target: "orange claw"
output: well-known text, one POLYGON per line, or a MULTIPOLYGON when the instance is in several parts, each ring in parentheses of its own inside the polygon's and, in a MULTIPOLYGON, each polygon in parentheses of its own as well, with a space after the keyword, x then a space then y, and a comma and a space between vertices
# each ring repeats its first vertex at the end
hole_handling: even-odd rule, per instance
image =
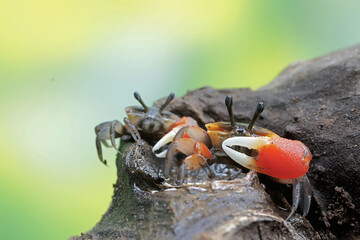
POLYGON ((206 160, 202 155, 198 154, 194 154, 189 156, 184 159, 183 164, 185 165, 186 169, 191 170, 196 170, 201 168, 205 165, 206 161, 206 160))
POLYGON ((212 153, 211 152, 205 144, 201 142, 196 142, 194 146, 194 153, 196 154, 200 154, 204 156, 204 157, 208 159, 212 159, 213 157, 212 153))
POLYGON ((222 146, 225 152, 235 161, 246 168, 280 179, 294 179, 305 175, 309 168, 309 164, 311 159, 311 154, 308 148, 301 142, 278 137, 268 138, 270 137, 234 137, 225 140, 222 146), (258 151, 258 155, 255 157, 249 156, 242 152, 236 151, 233 147, 236 146, 241 146, 250 149, 254 149, 258 151))
POLYGON ((206 159, 210 159, 214 157, 213 156, 211 152, 205 144, 203 143, 190 138, 182 138, 177 140, 173 143, 174 145, 174 153, 179 152, 183 153, 184 154, 189 156, 184 159, 184 164, 186 165, 186 169, 193 170, 202 168, 205 165, 206 159))
POLYGON ((270 176, 282 179, 292 179, 297 178, 304 175, 308 171, 311 158, 311 154, 308 148, 301 142, 278 137, 273 139, 271 144, 263 146, 259 149, 259 153, 257 159, 257 165, 260 170, 259 172, 270 176))
MULTIPOLYGON (((210 159, 214 157, 213 156, 211 152, 205 144, 197 141, 194 145, 193 148, 193 154, 189 156, 184 159, 183 164, 184 164, 186 169, 191 170, 196 170, 202 168, 208 175, 211 178, 215 177, 215 175, 208 164, 206 159, 210 159)), ((184 140, 189 140, 191 139, 187 139, 181 138, 184 140)))

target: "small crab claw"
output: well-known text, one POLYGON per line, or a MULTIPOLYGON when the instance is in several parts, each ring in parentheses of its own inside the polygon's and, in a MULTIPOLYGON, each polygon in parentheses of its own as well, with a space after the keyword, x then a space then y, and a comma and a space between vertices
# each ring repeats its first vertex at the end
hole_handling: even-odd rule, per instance
POLYGON ((156 157, 160 158, 164 158, 166 156, 167 150, 165 150, 160 153, 156 154, 155 152, 168 143, 172 141, 179 130, 185 126, 185 124, 181 124, 183 125, 178 125, 178 126, 174 128, 165 135, 156 143, 152 149, 153 153, 155 153, 156 157))
POLYGON ((269 176, 281 179, 294 179, 303 176, 308 171, 311 158, 311 154, 308 148, 301 142, 278 137, 233 137, 225 140, 222 144, 223 149, 228 156, 241 165, 247 168, 269 176), (241 147, 245 147, 249 149, 253 149, 257 151, 257 156, 249 156, 242 152, 235 150, 236 146, 241 147))
MULTIPOLYGON (((168 150, 164 150, 163 152, 156 154, 155 152, 159 150, 159 149, 167 144, 172 141, 180 129, 187 126, 198 126, 197 121, 190 117, 180 117, 173 126, 171 130, 160 139, 154 146, 152 150, 158 158, 165 158, 167 151, 168 150)), ((172 96, 171 93, 168 99, 172 96)))
POLYGON ((178 180, 179 184, 182 184, 185 175, 184 171, 186 169, 190 170, 194 170, 202 168, 209 177, 209 178, 213 178, 215 175, 210 167, 207 162, 207 159, 212 159, 213 155, 205 143, 196 140, 191 138, 179 138, 181 139, 176 139, 170 144, 169 149, 166 156, 164 172, 164 177, 168 178, 172 164, 174 160, 174 155, 178 152, 180 152, 187 156, 180 165, 178 171, 178 180))

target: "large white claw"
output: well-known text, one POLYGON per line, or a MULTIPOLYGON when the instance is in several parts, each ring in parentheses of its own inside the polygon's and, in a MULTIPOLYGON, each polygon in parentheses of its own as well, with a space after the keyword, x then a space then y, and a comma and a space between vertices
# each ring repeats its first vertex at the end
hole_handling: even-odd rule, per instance
MULTIPOLYGON (((182 124, 174 128, 165 135, 156 143, 152 149, 153 153, 158 150, 162 147, 168 143, 172 141, 178 131, 185 126, 186 126, 186 124, 182 124)), ((168 150, 165 150, 160 153, 154 155, 159 158, 165 158, 167 151, 168 150)))
POLYGON ((226 154, 232 159, 236 162, 245 167, 252 170, 257 170, 257 166, 256 159, 236 150, 235 150, 230 147, 236 146, 245 147, 249 149, 253 149, 257 150, 261 148, 261 147, 265 145, 270 144, 270 142, 269 138, 265 137, 233 137, 227 139, 223 141, 222 146, 223 149, 226 154))

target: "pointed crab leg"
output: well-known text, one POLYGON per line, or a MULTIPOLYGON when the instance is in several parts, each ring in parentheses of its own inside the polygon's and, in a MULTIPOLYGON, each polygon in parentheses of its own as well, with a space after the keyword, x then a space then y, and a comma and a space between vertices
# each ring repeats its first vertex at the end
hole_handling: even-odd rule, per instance
POLYGON ((186 167, 186 169, 194 170, 202 168, 208 176, 210 178, 216 177, 214 173, 207 162, 207 159, 212 159, 213 157, 212 153, 211 152, 204 143, 200 142, 196 142, 194 146, 193 147, 193 152, 195 153, 185 158, 183 162, 186 167))
POLYGON ((136 128, 130 121, 128 118, 124 117, 125 129, 126 127, 127 132, 129 132, 133 138, 135 142, 139 142, 141 139, 141 138, 140 134, 136 128))
POLYGON ((114 149, 116 149, 117 152, 121 154, 121 153, 117 147, 115 142, 115 138, 120 136, 119 132, 120 133, 123 134, 125 131, 124 127, 119 121, 115 120, 113 120, 112 124, 111 122, 110 135, 111 143, 114 149))
POLYGON ((167 152, 165 161, 164 176, 167 178, 169 176, 172 165, 175 159, 175 155, 178 151, 188 156, 189 155, 193 154, 193 147, 196 142, 194 139, 187 138, 183 138, 176 141, 173 141, 170 145, 167 152))
POLYGON ((101 162, 103 162, 106 166, 106 160, 103 159, 102 152, 101 143, 106 147, 112 147, 107 143, 107 139, 111 141, 111 145, 119 152, 119 151, 116 146, 115 142, 115 138, 121 137, 125 132, 125 128, 124 127, 119 121, 115 120, 101 123, 95 127, 96 139, 96 145, 98 156, 101 162))
POLYGON ((102 141, 106 141, 102 139, 109 133, 109 128, 105 128, 103 129, 101 130, 103 131, 99 131, 98 135, 96 137, 96 147, 98 155, 99 160, 105 165, 107 165, 107 161, 104 159, 103 159, 101 143, 102 141))
POLYGON ((193 147, 196 142, 196 140, 188 138, 182 138, 172 142, 169 147, 167 152, 165 161, 164 176, 167 178, 169 176, 172 165, 175 159, 175 153, 180 152, 187 156, 193 154, 193 147))
POLYGON ((300 206, 302 210, 302 215, 303 217, 307 215, 309 211, 311 203, 311 185, 309 180, 305 174, 302 188, 303 188, 301 192, 301 197, 300 206))
POLYGON ((166 155, 164 174, 165 177, 168 178, 173 163, 175 159, 175 153, 180 152, 187 156, 180 165, 178 172, 178 177, 179 182, 183 182, 183 178, 179 178, 181 176, 186 176, 181 172, 186 170, 184 169, 194 170, 202 168, 207 174, 211 178, 215 176, 215 175, 210 167, 207 163, 207 159, 214 158, 211 152, 205 144, 191 138, 181 138, 176 140, 171 143, 168 151, 166 155))
POLYGON ((286 221, 291 218, 297 209, 299 205, 300 199, 300 193, 301 187, 300 183, 298 179, 295 179, 295 182, 293 183, 292 204, 291 211, 287 218, 284 220, 286 221))
POLYGON ((303 217, 305 217, 308 213, 310 208, 311 202, 311 187, 310 182, 306 175, 303 175, 305 176, 299 178, 293 179, 293 184, 292 182, 293 188, 292 205, 290 214, 288 216, 285 220, 286 221, 290 219, 293 215, 297 209, 299 207, 303 217))

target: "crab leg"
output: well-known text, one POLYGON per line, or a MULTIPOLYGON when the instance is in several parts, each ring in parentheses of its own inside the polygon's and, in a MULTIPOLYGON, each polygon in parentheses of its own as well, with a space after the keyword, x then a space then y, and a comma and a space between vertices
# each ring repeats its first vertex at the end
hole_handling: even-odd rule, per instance
POLYGON ((125 130, 123 126, 119 121, 115 120, 113 120, 111 124, 110 133, 110 137, 112 146, 117 150, 117 152, 121 154, 121 153, 116 146, 115 139, 115 138, 120 136, 124 134, 125 130))
POLYGON ((178 182, 181 184, 183 181, 185 176, 183 172, 186 169, 193 170, 202 168, 207 174, 211 178, 215 176, 210 167, 207 163, 206 160, 213 157, 210 151, 204 143, 195 140, 191 138, 180 138, 182 139, 175 140, 171 143, 168 151, 166 156, 164 172, 164 177, 168 178, 172 164, 174 161, 176 152, 180 152, 187 156, 182 162, 179 167, 178 172, 178 182))
MULTIPOLYGON (((111 124, 111 122, 109 121, 107 122, 105 122, 101 123, 95 127, 95 132, 97 136, 101 130, 105 128, 110 126, 111 124)), ((106 139, 100 139, 101 142, 104 146, 110 148, 108 147, 112 147, 107 143, 106 139)))
POLYGON ((110 138, 110 133, 109 135, 110 130, 109 127, 104 127, 106 128, 103 128, 97 132, 96 141, 96 145, 98 156, 100 161, 106 165, 107 165, 107 161, 103 159, 102 151, 101 142, 105 142, 107 141, 105 140, 110 138))
POLYGON ((124 117, 125 129, 126 127, 127 132, 129 132, 135 141, 138 142, 142 139, 141 138, 140 134, 136 128, 130 121, 128 118, 124 117))
POLYGON ((178 169, 176 183, 178 185, 182 185, 184 181, 186 172, 186 166, 183 164, 181 164, 178 169))
POLYGON ((301 192, 302 193, 301 195, 300 208, 301 208, 303 213, 302 215, 305 216, 308 214, 310 208, 311 202, 311 185, 309 180, 305 174, 302 186, 303 188, 301 192))
POLYGON ((164 170, 164 174, 165 178, 169 178, 171 167, 172 169, 172 164, 174 160, 175 156, 174 157, 175 151, 175 146, 173 141, 169 146, 169 147, 166 154, 164 170))
POLYGON ((184 139, 180 139, 177 141, 173 141, 170 145, 167 152, 166 156, 164 172, 164 176, 167 177, 169 176, 171 168, 175 158, 175 153, 180 152, 186 155, 190 155, 193 154, 193 147, 196 141, 194 139, 186 138, 182 138, 184 139))
MULTIPOLYGON (((98 155, 99 160, 105 165, 107 165, 107 161, 103 159, 102 151, 101 142, 102 141, 104 140, 102 139, 101 138, 100 134, 102 132, 99 132, 99 133, 96 137, 96 147, 98 155)), ((103 132, 109 132, 109 130, 110 129, 107 128, 103 129, 103 132)))
POLYGON ((194 154, 189 156, 184 159, 183 164, 181 164, 178 170, 177 181, 179 185, 183 184, 185 176, 185 170, 187 169, 192 170, 196 170, 202 168, 209 178, 214 178, 215 176, 214 172, 212 170, 207 162, 205 157, 199 154, 194 154))
MULTIPOLYGON (((290 219, 293 215, 299 206, 303 217, 305 217, 308 213, 310 208, 311 202, 311 187, 310 182, 306 175, 303 176, 292 180, 293 189, 292 204, 291 211, 285 221, 290 219)), ((280 181, 277 181, 281 183, 281 179, 280 181)))
POLYGON ((177 131, 176 135, 173 137, 173 141, 170 145, 166 153, 164 172, 165 177, 168 177, 174 160, 174 154, 178 151, 182 152, 183 153, 188 156, 192 154, 194 150, 193 147, 196 141, 201 142, 202 142, 210 149, 212 146, 211 140, 206 131, 201 128, 193 126, 189 126, 191 127, 184 127, 177 131), (179 141, 179 143, 175 144, 176 141, 181 139, 185 134, 191 138, 184 138, 194 140, 190 142, 189 140, 179 141))
POLYGON ((119 152, 116 146, 115 142, 115 138, 122 136, 124 134, 125 130, 121 123, 119 121, 115 120, 111 122, 109 121, 101 123, 95 127, 96 139, 96 145, 98 156, 101 162, 103 162, 106 166, 106 160, 103 159, 102 152, 101 143, 106 147, 111 147, 107 142, 106 140, 111 140, 111 143, 114 148, 119 152))
POLYGON ((299 205, 300 199, 300 195, 301 185, 298 179, 295 179, 295 182, 293 183, 292 204, 291 211, 287 218, 285 220, 286 222, 289 218, 290 219, 297 209, 299 205))

